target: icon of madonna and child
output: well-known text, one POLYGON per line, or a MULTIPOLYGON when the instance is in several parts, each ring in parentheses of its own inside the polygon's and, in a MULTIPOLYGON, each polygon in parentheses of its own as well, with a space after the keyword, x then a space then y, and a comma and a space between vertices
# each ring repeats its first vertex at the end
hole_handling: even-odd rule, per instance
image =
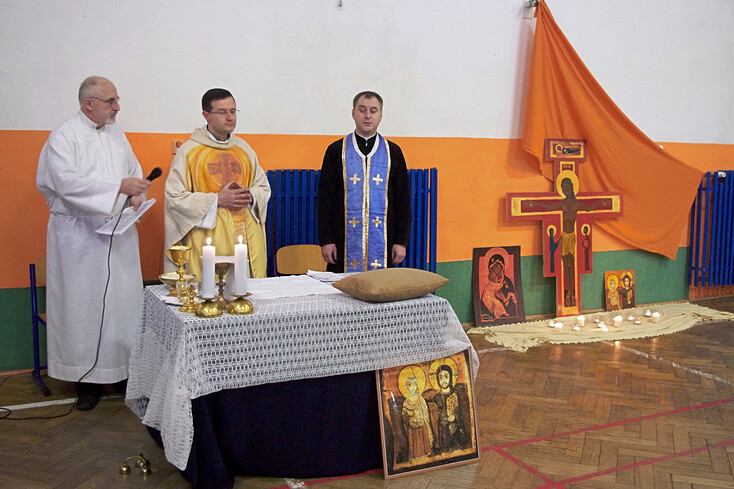
POLYGON ((478 458, 478 439, 474 413, 469 350, 454 355, 429 362, 385 369, 378 372, 378 379, 381 395, 381 419, 385 476, 401 475, 408 472, 470 461, 478 458))

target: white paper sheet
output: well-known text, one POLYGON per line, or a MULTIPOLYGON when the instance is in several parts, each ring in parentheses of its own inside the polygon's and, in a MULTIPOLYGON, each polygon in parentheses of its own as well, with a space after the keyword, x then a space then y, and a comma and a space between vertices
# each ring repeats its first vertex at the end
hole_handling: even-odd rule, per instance
POLYGON ((137 211, 133 210, 133 207, 128 207, 124 209, 119 218, 119 224, 118 221, 118 217, 116 217, 107 222, 95 231, 96 233, 106 235, 111 235, 114 229, 114 235, 120 235, 132 226, 135 222, 139 220, 146 211, 157 201, 154 197, 153 199, 147 200, 140 205, 137 211))
POLYGON ((330 272, 326 271, 321 272, 319 271, 308 270, 307 275, 312 278, 324 283, 333 283, 343 278, 348 274, 330 272))
POLYGON ((296 276, 287 276, 248 280, 248 291, 252 294, 248 299, 266 299, 312 295, 341 294, 342 292, 328 284, 319 281, 306 275, 298 275, 296 276))

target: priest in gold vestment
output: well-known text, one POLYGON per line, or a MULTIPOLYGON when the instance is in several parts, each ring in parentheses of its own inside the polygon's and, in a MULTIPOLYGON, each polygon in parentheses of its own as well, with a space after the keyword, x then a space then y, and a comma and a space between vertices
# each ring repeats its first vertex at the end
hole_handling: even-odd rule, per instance
MULTIPOLYGON (((204 127, 195 130, 189 139, 179 148, 172 162, 165 188, 165 250, 176 244, 186 244, 193 248, 187 267, 200 281, 202 248, 210 237, 218 256, 234 256, 234 245, 241 241, 247 244, 251 277, 260 278, 266 276, 267 257, 265 239, 265 224, 268 202, 271 192, 265 171, 259 165, 256 154, 246 142, 233 134, 236 125, 238 112, 234 98, 228 90, 215 88, 206 92, 202 99, 202 113, 207 123, 204 127)), ((177 268, 166 251, 165 269, 171 271, 177 268)))

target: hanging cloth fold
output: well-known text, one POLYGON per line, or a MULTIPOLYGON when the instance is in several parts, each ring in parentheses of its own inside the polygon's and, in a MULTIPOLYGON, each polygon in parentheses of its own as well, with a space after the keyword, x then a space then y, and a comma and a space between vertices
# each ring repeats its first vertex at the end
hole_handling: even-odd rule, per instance
POLYGON ((681 237, 687 225, 688 215, 703 173, 668 154, 636 127, 614 103, 591 74, 555 22, 545 2, 540 0, 536 9, 536 26, 526 105, 522 148, 537 158, 541 172, 548 180, 553 180, 553 163, 544 161, 544 139, 549 138, 586 139, 588 160, 579 167, 580 182, 584 191, 620 191, 623 196, 623 216, 618 219, 599 221, 597 226, 629 245, 675 259, 681 237))

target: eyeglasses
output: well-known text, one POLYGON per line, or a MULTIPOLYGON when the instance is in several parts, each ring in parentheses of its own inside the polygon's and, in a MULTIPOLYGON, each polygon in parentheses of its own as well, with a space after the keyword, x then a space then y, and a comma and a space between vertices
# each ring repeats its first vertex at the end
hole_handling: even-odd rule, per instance
POLYGON ((90 96, 89 98, 95 99, 106 103, 112 106, 113 105, 121 100, 121 98, 117 97, 115 97, 107 99, 103 99, 96 97, 90 96))
POLYGON ((207 111, 205 111, 211 114, 214 114, 223 117, 227 115, 228 114, 233 115, 233 116, 238 114, 239 110, 237 109, 232 109, 228 110, 207 111))

